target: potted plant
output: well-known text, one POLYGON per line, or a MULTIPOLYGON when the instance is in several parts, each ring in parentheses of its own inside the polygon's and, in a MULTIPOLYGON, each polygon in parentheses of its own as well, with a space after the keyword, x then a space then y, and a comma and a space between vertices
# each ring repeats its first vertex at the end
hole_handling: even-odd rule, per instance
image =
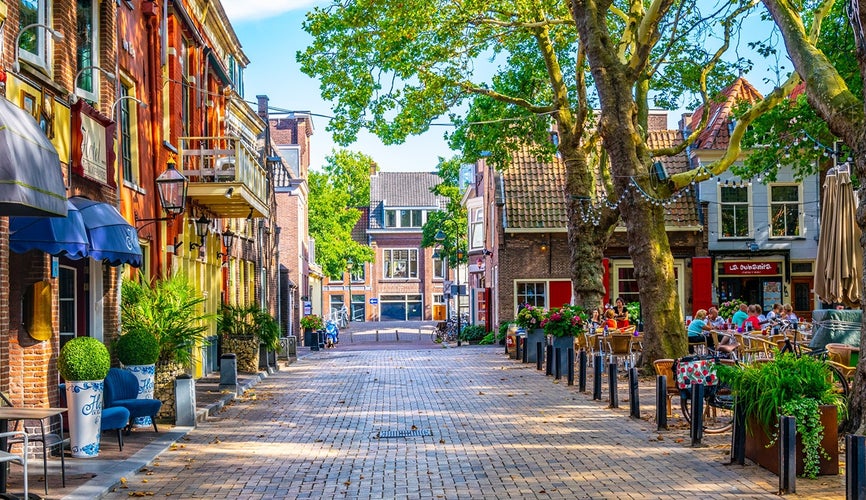
POLYGON ((779 474, 779 456, 777 444, 779 416, 790 415, 796 417, 796 430, 798 437, 798 460, 797 473, 812 478, 820 474, 838 474, 838 421, 845 416, 845 400, 835 390, 832 373, 823 361, 809 356, 798 357, 790 353, 778 355, 770 361, 750 364, 743 367, 718 366, 718 375, 721 383, 729 385, 737 405, 741 405, 746 417, 747 432, 746 441, 746 456, 774 473, 779 474))
POLYGON ((532 363, 536 362, 538 353, 537 346, 538 341, 545 345, 545 332, 541 324, 545 316, 545 311, 541 308, 529 304, 525 304, 519 309, 516 320, 518 325, 525 330, 526 338, 524 347, 527 355, 527 362, 532 363))
POLYGON ((587 315, 584 309, 580 306, 574 306, 566 304, 561 307, 549 310, 543 319, 541 323, 545 333, 552 336, 554 349, 559 348, 560 352, 559 356, 561 369, 565 372, 566 370, 568 348, 574 348, 574 336, 583 333, 586 326, 587 315))
POLYGON ((260 340, 257 334, 256 316, 259 312, 259 307, 252 305, 223 305, 217 320, 218 330, 222 338, 222 349, 224 353, 234 353, 237 357, 237 368, 239 372, 250 373, 257 373, 259 369, 260 359, 259 353, 260 349, 260 340))
POLYGON ((727 320, 730 320, 734 314, 739 310, 740 305, 744 303, 741 299, 732 299, 731 300, 722 302, 719 306, 719 316, 727 320))
POLYGON ((156 281, 152 284, 140 281, 124 280, 121 293, 121 323, 124 331, 141 330, 151 332, 158 340, 160 352, 155 369, 154 394, 156 399, 164 401, 158 417, 174 420, 176 416, 175 405, 175 379, 180 375, 190 372, 194 361, 193 350, 207 345, 208 326, 214 315, 203 313, 205 300, 184 275, 177 274, 168 278, 156 281))
POLYGON ((266 366, 276 366, 276 354, 279 350, 281 346, 280 339, 282 331, 279 323, 267 310, 261 309, 256 312, 254 317, 260 342, 263 347, 267 359, 266 366))
POLYGON ((97 339, 90 337, 77 337, 66 342, 59 354, 57 362, 58 371, 65 381, 70 437, 70 446, 73 457, 85 458, 98 456, 100 439, 100 419, 103 401, 104 380, 110 368, 110 355, 104 344, 97 339))
POLYGON ((324 323, 321 317, 314 314, 304 316, 300 321, 300 325, 304 330, 304 345, 318 350, 318 336, 313 333, 324 329, 324 323))
MULTIPOLYGON (((122 334, 114 344, 114 352, 123 367, 135 375, 138 381, 138 398, 153 399, 154 393, 155 365, 159 357, 160 349, 157 337, 148 331, 139 329, 131 329, 125 327, 126 333, 122 334)), ((149 416, 135 418, 134 423, 136 427, 146 427, 153 424, 149 416)))

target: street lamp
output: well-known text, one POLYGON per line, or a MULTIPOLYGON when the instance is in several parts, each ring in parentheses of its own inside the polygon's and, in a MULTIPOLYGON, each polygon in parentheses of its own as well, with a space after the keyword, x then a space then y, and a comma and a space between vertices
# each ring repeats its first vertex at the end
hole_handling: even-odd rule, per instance
POLYGON ((201 215, 199 219, 194 222, 195 226, 195 233, 200 239, 199 243, 190 242, 189 247, 191 251, 197 248, 204 246, 209 224, 211 222, 205 215, 201 215))
POLYGON ((20 72, 20 65, 19 61, 20 51, 20 39, 22 34, 26 31, 32 28, 40 28, 46 30, 51 36, 54 41, 58 42, 64 39, 63 33, 54 29, 47 25, 38 23, 33 23, 21 28, 16 36, 14 50, 14 58, 12 66, 13 71, 16 73, 20 72))
POLYGON ((459 242, 456 252, 457 259, 455 271, 455 279, 457 286, 456 304, 457 312, 457 347, 461 346, 461 298, 460 281, 460 262, 463 257, 463 250, 459 248, 459 242))
MULTIPOLYGON (((80 78, 86 71, 97 70, 102 73, 108 78, 113 81, 116 81, 116 74, 99 66, 94 65, 90 65, 82 68, 76 73, 73 84, 74 88, 73 92, 70 94, 69 98, 70 102, 75 103, 79 97, 77 93, 78 87, 78 82, 80 78)), ((91 90, 95 92, 95 88, 91 90)))
POLYGON ((169 162, 165 171, 158 176, 155 181, 161 207, 168 215, 168 217, 159 218, 139 218, 136 214, 135 223, 146 222, 148 223, 136 228, 140 229, 151 223, 158 221, 172 221, 177 214, 184 213, 189 181, 183 174, 176 170, 174 162, 169 162))
POLYGON ((223 256, 228 257, 229 253, 237 235, 227 228, 222 234, 222 241, 225 248, 225 253, 220 252, 216 253, 218 258, 222 258, 223 256))
POLYGON ((354 264, 351 259, 347 261, 346 265, 348 276, 348 309, 349 317, 348 321, 354 321, 354 316, 352 300, 352 271, 354 264))

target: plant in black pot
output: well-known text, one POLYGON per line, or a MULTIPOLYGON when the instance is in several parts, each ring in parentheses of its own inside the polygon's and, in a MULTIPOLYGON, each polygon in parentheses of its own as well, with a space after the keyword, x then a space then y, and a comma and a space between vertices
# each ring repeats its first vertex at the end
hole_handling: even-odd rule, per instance
MULTIPOLYGON (((127 329, 125 333, 118 338, 114 344, 114 352, 123 367, 135 375, 138 381, 138 399, 154 399, 155 364, 159 358, 160 350, 159 343, 156 336, 145 330, 139 329, 127 329)), ((146 427, 152 425, 151 417, 135 417, 134 426, 139 427, 146 427)))
POLYGON ((772 360, 740 366, 718 366, 718 375, 721 383, 728 385, 746 417, 747 431, 746 457, 778 474, 778 451, 765 452, 769 446, 777 445, 779 417, 784 415, 796 417, 796 431, 802 442, 798 446, 798 473, 813 478, 820 474, 838 474, 838 442, 837 437, 838 423, 845 415, 846 408, 844 399, 835 388, 833 372, 825 362, 810 356, 798 357, 790 353, 779 354, 772 360))
POLYGON ((104 344, 97 339, 90 337, 77 337, 68 341, 61 350, 57 362, 58 371, 65 381, 70 435, 70 448, 74 457, 83 458, 96 457, 99 451, 100 431, 99 418, 102 408, 104 381, 110 367, 110 355, 104 344))

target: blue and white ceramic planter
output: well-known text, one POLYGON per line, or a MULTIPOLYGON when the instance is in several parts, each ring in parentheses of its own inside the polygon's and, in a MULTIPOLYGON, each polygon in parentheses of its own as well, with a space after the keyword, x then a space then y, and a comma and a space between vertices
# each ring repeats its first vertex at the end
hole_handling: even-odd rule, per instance
POLYGON ((66 395, 68 407, 68 416, 70 436, 70 445, 73 457, 80 458, 90 458, 98 456, 100 441, 100 430, 103 401, 104 381, 99 380, 95 381, 66 381, 66 395))
MULTIPOLYGON (((155 365, 151 364, 149 365, 125 365, 124 368, 134 374, 138 380, 138 399, 153 399, 154 391, 155 365)), ((148 427, 152 425, 152 419, 148 416, 135 418, 133 423, 135 427, 148 427)))

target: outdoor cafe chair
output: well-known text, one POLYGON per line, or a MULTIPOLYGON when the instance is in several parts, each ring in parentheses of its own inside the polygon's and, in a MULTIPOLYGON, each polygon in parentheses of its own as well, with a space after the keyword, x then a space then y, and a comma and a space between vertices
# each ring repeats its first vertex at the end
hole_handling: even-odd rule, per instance
POLYGON ((27 451, 29 443, 28 434, 23 431, 16 430, 0 433, 0 439, 11 439, 20 440, 23 451, 19 454, 4 450, 0 450, 0 466, 5 467, 9 463, 16 463, 22 465, 23 471, 23 494, 24 498, 29 498, 29 487, 27 451))
MULTIPOLYGON (((23 422, 23 436, 14 436, 7 439, 7 447, 6 452, 10 451, 13 445, 19 444, 23 446, 26 451, 28 443, 40 443, 42 447, 43 470, 45 493, 48 494, 48 476, 47 457, 52 449, 59 447, 60 451, 59 453, 61 465, 61 477, 62 487, 66 486, 65 480, 66 476, 64 449, 70 442, 69 438, 64 438, 62 426, 57 432, 50 432, 51 428, 51 422, 49 421, 49 432, 46 432, 45 418, 40 419, 35 419, 31 422, 28 420, 23 422), (28 426, 28 421, 32 424, 28 426)), ((0 392, 0 401, 5 406, 14 407, 9 398, 4 393, 0 392)), ((18 429, 19 422, 16 422, 14 431, 18 429)))
POLYGON ((623 363, 626 368, 634 365, 634 358, 632 350, 632 343, 634 336, 631 334, 610 334, 606 339, 608 354, 612 362, 614 357, 628 361, 623 363))
POLYGON ((666 389, 667 411, 667 416, 672 416, 672 399, 676 396, 680 396, 680 391, 677 385, 676 379, 673 370, 674 359, 659 359, 652 362, 657 375, 662 375, 666 377, 666 389))

